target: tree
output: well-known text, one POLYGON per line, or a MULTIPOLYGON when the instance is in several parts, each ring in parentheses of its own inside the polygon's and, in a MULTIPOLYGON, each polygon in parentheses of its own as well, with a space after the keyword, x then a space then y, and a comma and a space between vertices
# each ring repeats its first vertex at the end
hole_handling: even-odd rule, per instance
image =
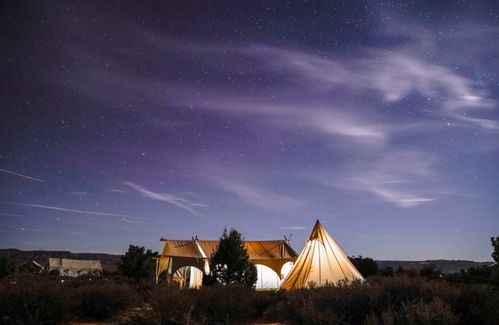
POLYGON ((157 252, 153 252, 149 249, 147 250, 143 247, 129 245, 128 251, 126 253, 122 258, 119 265, 119 269, 123 275, 136 282, 139 282, 146 279, 152 279, 154 275, 155 269, 155 261, 151 258, 159 256, 157 252))
POLYGON ((497 237, 491 237, 491 243, 493 247, 493 252, 491 255, 494 261, 498 264, 499 264, 499 236, 497 237))
POLYGON ((492 273, 490 278, 492 284, 499 287, 499 236, 495 237, 491 237, 491 243, 493 248, 493 252, 491 255, 494 260, 496 264, 492 267, 492 273))
POLYGON ((0 260, 0 279, 1 279, 8 275, 9 273, 8 267, 8 263, 6 258, 4 255, 0 260))
POLYGON ((366 277, 377 274, 379 269, 377 264, 372 258, 366 257, 365 258, 359 255, 360 256, 353 256, 349 257, 350 260, 361 274, 365 277, 366 277))
POLYGON ((240 233, 236 229, 231 229, 229 233, 225 227, 219 242, 219 245, 217 249, 213 254, 211 258, 211 274, 206 276, 204 284, 209 284, 214 282, 226 285, 238 284, 249 287, 253 287, 257 279, 257 271, 255 266, 250 262, 248 254, 243 244, 240 233))

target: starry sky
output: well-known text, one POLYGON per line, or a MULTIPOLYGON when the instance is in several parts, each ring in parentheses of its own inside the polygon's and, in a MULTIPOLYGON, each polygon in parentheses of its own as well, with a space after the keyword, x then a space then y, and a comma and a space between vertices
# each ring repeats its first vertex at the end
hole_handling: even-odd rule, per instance
POLYGON ((291 245, 300 251, 317 217, 349 255, 361 255, 381 259, 453 259, 490 260, 490 237, 499 233, 499 4, 489 1, 219 1, 213 4, 206 1, 81 1, 3 1, 1 5, 0 126, 0 248, 9 248, 124 253, 130 243, 161 250, 159 239, 219 238, 224 226, 237 228, 246 239, 280 239, 291 234, 291 245))

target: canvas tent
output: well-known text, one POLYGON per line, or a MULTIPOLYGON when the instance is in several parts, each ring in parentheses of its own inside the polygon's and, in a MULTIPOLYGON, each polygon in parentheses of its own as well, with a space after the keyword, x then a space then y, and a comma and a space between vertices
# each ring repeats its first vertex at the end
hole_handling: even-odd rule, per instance
POLYGON ((306 287, 313 283, 320 286, 330 283, 335 284, 341 281, 353 281, 357 280, 364 281, 363 277, 351 262, 339 246, 328 233, 318 220, 315 225, 304 248, 298 257, 293 267, 281 284, 281 289, 294 289, 306 287))
POLYGON ((48 271, 58 271, 60 276, 64 276, 77 277, 83 275, 99 275, 103 273, 102 268, 100 260, 81 260, 58 258, 49 258, 49 262, 48 271))
MULTIPOLYGON (((156 269, 156 282, 158 282, 161 275, 166 275, 169 281, 174 280, 177 278, 189 287, 199 287, 203 273, 207 275, 210 271, 209 266, 209 260, 218 247, 219 241, 215 240, 200 240, 196 238, 191 240, 173 240, 161 239, 164 243, 164 248, 161 255, 157 260, 156 269), (189 275, 189 282, 184 278, 189 275), (184 274, 186 275, 183 279, 179 278, 184 274)), ((294 261, 298 255, 292 248, 287 240, 271 240, 267 241, 243 241, 251 262, 257 266, 257 271, 270 269, 274 272, 259 272, 259 282, 264 289, 269 285, 278 288, 280 284, 281 280, 284 276, 281 271, 286 263, 294 261), (279 282, 275 281, 262 280, 262 276, 270 273, 279 278, 279 282), (268 268, 258 267, 260 264, 268 268)))

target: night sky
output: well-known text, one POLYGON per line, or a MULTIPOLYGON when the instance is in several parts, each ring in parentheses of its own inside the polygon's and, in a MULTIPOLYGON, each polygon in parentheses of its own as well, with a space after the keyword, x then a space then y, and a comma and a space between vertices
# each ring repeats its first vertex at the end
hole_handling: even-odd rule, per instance
POLYGON ((219 238, 224 226, 237 228, 246 239, 280 239, 292 233, 291 245, 300 251, 317 217, 349 255, 361 255, 381 259, 454 259, 491 260, 490 236, 499 235, 499 3, 492 1, 313 1, 305 2, 209 1, 120 2, 116 1, 44 2, 1 1, 0 54, 0 248, 9 248, 124 253, 130 243, 161 250, 159 239, 219 238))

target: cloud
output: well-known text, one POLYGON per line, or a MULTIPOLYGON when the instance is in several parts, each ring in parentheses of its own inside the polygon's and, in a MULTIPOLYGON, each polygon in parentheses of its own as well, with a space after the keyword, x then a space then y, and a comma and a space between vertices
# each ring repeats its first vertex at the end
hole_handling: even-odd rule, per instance
MULTIPOLYGON (((401 102, 411 95, 417 94, 425 104, 415 110, 424 113, 418 122, 424 121, 428 127, 435 126, 434 119, 459 122, 458 126, 474 126, 490 130, 499 130, 499 121, 486 116, 488 110, 495 108, 496 103, 489 98, 485 85, 469 79, 450 68, 424 59, 419 38, 413 36, 410 53, 405 47, 383 49, 366 47, 349 57, 335 56, 324 53, 320 55, 288 47, 278 47, 252 43, 235 43, 226 45, 175 39, 139 29, 135 29, 129 34, 151 51, 172 55, 172 60, 198 67, 204 72, 203 80, 199 80, 199 72, 182 72, 182 77, 148 78, 121 66, 104 70, 93 61, 83 71, 76 71, 72 84, 94 98, 114 107, 120 106, 125 102, 150 107, 189 108, 257 118, 258 122, 279 129, 304 131, 323 136, 326 141, 341 140, 378 147, 389 142, 393 134, 409 123, 402 121, 396 125, 387 122, 389 117, 378 107, 401 102)), ((70 53, 85 59, 84 49, 72 49, 70 53)), ((97 62, 107 62, 106 57, 114 53, 103 52, 97 62)), ((431 39, 430 44, 438 40, 431 39)))
POLYGON ((62 207, 45 205, 35 204, 22 203, 14 202, 1 202, 1 203, 20 206, 45 209, 59 211, 74 213, 90 215, 108 216, 121 218, 122 220, 126 219, 133 220, 142 220, 145 218, 139 218, 121 214, 111 213, 96 211, 81 210, 75 209, 70 209, 62 207))
POLYGON ((247 48, 247 52, 261 58, 262 64, 266 64, 281 72, 295 76, 294 81, 304 87, 311 88, 316 91, 333 90, 359 93, 371 90, 380 94, 385 101, 392 102, 398 102, 412 93, 418 94, 439 101, 440 105, 433 106, 436 111, 453 119, 473 124, 488 129, 499 129, 499 122, 495 120, 469 116, 485 109, 494 108, 495 103, 489 99, 481 84, 472 81, 443 66, 428 62, 399 50, 364 49, 360 57, 345 59, 332 59, 291 50, 263 46, 254 48, 247 48))
POLYGON ((373 159, 343 167, 339 167, 333 172, 325 170, 314 173, 309 173, 305 176, 321 184, 343 190, 358 192, 366 192, 381 200, 403 208, 412 208, 436 200, 436 192, 432 188, 428 188, 429 184, 435 186, 438 182, 438 177, 436 171, 436 158, 424 152, 416 150, 393 150, 377 159, 373 159))
POLYGON ((0 169, 0 173, 1 172, 13 175, 27 179, 39 182, 43 182, 44 181, 38 178, 33 177, 11 171, 3 169, 0 169))
POLYGON ((23 215, 12 213, 10 213, 0 212, 0 216, 4 216, 18 218, 26 218, 28 217, 23 215))
POLYGON ((269 189, 267 181, 269 180, 268 175, 257 167, 233 162, 229 164, 227 161, 215 163, 206 160, 200 159, 193 167, 204 181, 204 184, 217 190, 232 194, 249 205, 271 211, 290 214, 306 206, 306 202, 299 198, 275 192, 275 190, 269 189))
MULTIPOLYGON (((499 121, 494 116, 497 104, 490 96, 487 83, 467 77, 463 71, 469 63, 438 61, 426 55, 428 48, 441 54, 448 52, 438 48, 439 37, 415 37, 421 30, 405 40, 403 46, 394 45, 385 49, 365 47, 347 56, 324 52, 319 54, 290 47, 280 47, 241 42, 222 45, 214 43, 178 40, 147 32, 143 34, 140 29, 132 33, 150 51, 167 54, 169 62, 179 63, 160 78, 150 78, 125 66, 115 65, 105 69, 89 61, 81 71, 74 70, 73 86, 92 98, 114 108, 121 107, 125 101, 132 106, 146 107, 159 116, 154 127, 163 124, 178 112, 189 121, 207 115, 221 123, 239 119, 239 126, 255 133, 266 132, 270 143, 277 137, 286 138, 291 143, 312 143, 307 136, 329 145, 324 157, 333 161, 323 172, 332 176, 330 181, 313 174, 319 183, 328 182, 330 186, 346 191, 366 192, 381 200, 406 208, 415 207, 438 199, 435 189, 439 180, 435 158, 425 150, 428 132, 438 132, 439 145, 449 143, 460 146, 460 151, 473 150, 449 139, 444 132, 457 132, 446 128, 448 123, 457 128, 472 129, 481 141, 474 141, 483 147, 490 142, 496 149, 495 131, 499 130, 499 121), (346 154, 339 158, 335 155, 341 151, 346 154)), ((234 177, 222 174, 218 179, 208 177, 211 186, 235 195, 248 204, 276 211, 296 200, 270 190, 265 183, 239 173, 234 177)), ((157 193, 133 184, 143 196, 172 204, 193 214, 199 213, 195 208, 205 206, 171 194, 157 193)), ((96 62, 108 62, 115 49, 108 49, 94 55, 96 62)), ((84 62, 89 55, 73 49, 73 54, 84 62)), ((439 152, 445 151, 448 147, 440 147, 439 152)), ((182 129, 184 124, 179 122, 178 129, 182 129)))
POLYGON ((305 230, 306 228, 307 227, 299 226, 282 226, 284 227, 279 227, 279 229, 288 230, 305 230))
POLYGON ((84 191, 72 191, 74 192, 70 192, 69 194, 75 196, 80 197, 80 198, 88 195, 88 192, 84 191))
POLYGON ((107 189, 108 192, 121 193, 126 193, 128 192, 123 190, 117 189, 107 189))
POLYGON ((194 207, 208 207, 208 205, 200 203, 193 202, 187 199, 171 194, 154 192, 136 184, 128 181, 124 181, 123 184, 135 190, 143 196, 150 199, 160 201, 166 202, 177 207, 189 212, 194 215, 202 218, 207 220, 211 220, 202 214, 195 210, 194 207))
POLYGON ((266 189, 249 184, 238 180, 230 179, 212 179, 216 187, 221 190, 234 194, 248 204, 269 210, 278 211, 290 211, 302 205, 297 199, 287 196, 275 193, 266 189))

